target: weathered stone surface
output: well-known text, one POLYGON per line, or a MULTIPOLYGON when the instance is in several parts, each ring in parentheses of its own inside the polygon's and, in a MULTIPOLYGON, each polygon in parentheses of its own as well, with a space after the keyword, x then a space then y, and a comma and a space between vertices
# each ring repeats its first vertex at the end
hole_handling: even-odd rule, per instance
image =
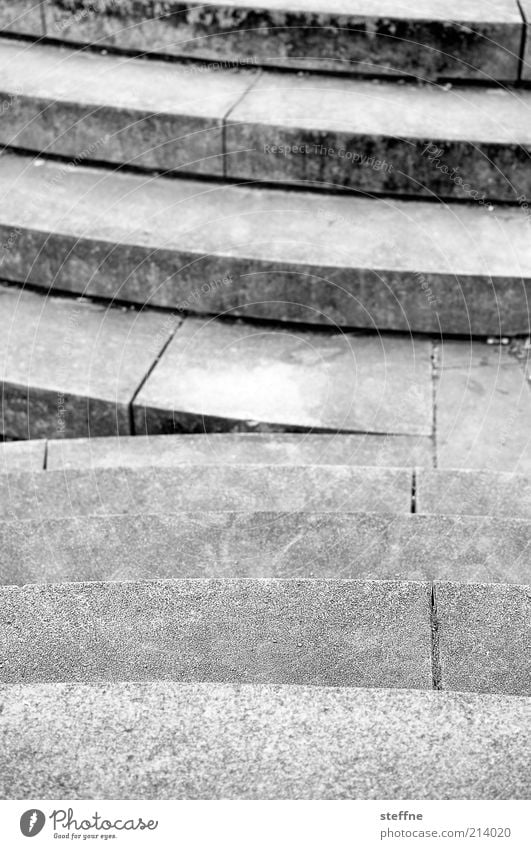
POLYGON ((42 296, 28 291, 0 286, 0 356, 2 387, 2 420, 5 435, 23 438, 100 435, 130 433, 130 404, 135 393, 167 339, 169 332, 160 314, 107 307, 77 300, 42 296))
POLYGON ((165 468, 184 465, 258 464, 275 465, 308 465, 315 464, 390 467, 411 467, 416 465, 428 467, 432 464, 432 441, 427 437, 407 437, 358 434, 236 434, 191 434, 102 438, 67 440, 49 440, 47 448, 47 469, 137 467, 152 466, 165 468))
POLYGON ((164 578, 398 579, 529 584, 529 550, 531 523, 506 519, 409 515, 277 513, 200 513, 196 512, 165 515, 87 517, 56 520, 0 521, 0 582, 4 584, 55 583, 74 581, 122 581, 164 578))
POLYGON ((420 513, 437 513, 463 515, 502 516, 531 520, 531 479, 525 476, 505 473, 470 470, 437 470, 422 469, 416 472, 416 510, 420 513))
POLYGON ((182 511, 238 511, 351 512, 356 511, 409 514, 411 509, 412 471, 344 466, 240 466, 187 465, 170 469, 156 468, 131 468, 51 471, 38 476, 27 472, 11 473, 7 488, 0 490, 0 519, 57 518, 73 516, 160 513, 172 513, 182 511))
POLYGON ((436 435, 438 468, 474 468, 531 474, 531 432, 529 424, 531 420, 531 393, 526 374, 517 360, 509 356, 504 348, 482 345, 471 348, 444 343, 436 383, 436 435))
POLYGON ((90 0, 49 0, 48 34, 57 38, 111 45, 126 49, 155 52, 237 64, 252 63, 290 67, 374 74, 413 74, 422 79, 444 77, 516 80, 522 32, 522 21, 515 0, 504 0, 486 8, 479 0, 473 1, 397 3, 368 0, 333 0, 220 0, 205 7, 204 3, 167 0, 153 4, 144 0, 110 0, 112 14, 90 13, 90 0))
MULTIPOLYGON (((45 440, 36 440, 32 441, 8 442, 0 442, 0 473, 25 472, 34 472, 42 470, 44 467, 46 444, 45 440)), ((0 492, 0 499, 2 496, 2 492, 0 492)))
POLYGON ((12 32, 27 35, 41 36, 45 34, 44 19, 44 7, 47 1, 40 2, 37 0, 0 0, 0 31, 12 32))
POLYGON ((192 581, 101 583, 3 588, 0 592, 0 620, 4 641, 0 679, 4 683, 67 681, 162 680, 365 686, 429 689, 432 685, 428 585, 420 582, 230 581, 192 581))
POLYGON ((223 118, 252 82, 252 75, 244 71, 207 71, 198 77, 185 66, 83 52, 0 39, 0 65, 2 72, 0 100, 12 99, 0 122, 0 142, 26 149, 58 154, 80 161, 92 160, 172 171, 185 171, 223 176, 223 118))
POLYGON ((366 192, 401 193, 463 199, 477 203, 480 210, 488 216, 486 198, 515 201, 521 194, 531 198, 531 171, 528 164, 531 147, 531 129, 527 116, 531 107, 531 92, 481 88, 448 89, 396 83, 264 73, 228 116, 226 134, 227 174, 234 178, 354 188, 366 192))
POLYGON ((481 692, 492 692, 531 696, 531 590, 529 586, 495 586, 490 584, 466 586, 453 583, 437 583, 435 588, 442 689, 481 692))
POLYGON ((36 286, 174 308, 178 312, 216 313, 374 329, 493 335, 530 332, 531 246, 528 221, 522 209, 505 207, 489 213, 477 204, 443 206, 439 204, 269 190, 159 178, 147 181, 143 177, 40 161, 5 154, 0 157, 0 243, 4 249, 0 269, 3 279, 29 282, 36 286))
POLYGON ((3 757, 0 786, 1 798, 138 799, 528 799, 529 785, 530 699, 488 695, 376 689, 162 683, 8 685, 0 687, 3 709, 0 719, 0 741, 3 757), (57 746, 57 740, 69 740, 69 746, 57 746))
POLYGON ((240 322, 230 323, 188 318, 168 346, 137 396, 133 406, 136 433, 161 433, 174 431, 264 430, 307 429, 380 433, 430 435, 432 427, 431 343, 408 338, 337 334, 258 327, 240 322))

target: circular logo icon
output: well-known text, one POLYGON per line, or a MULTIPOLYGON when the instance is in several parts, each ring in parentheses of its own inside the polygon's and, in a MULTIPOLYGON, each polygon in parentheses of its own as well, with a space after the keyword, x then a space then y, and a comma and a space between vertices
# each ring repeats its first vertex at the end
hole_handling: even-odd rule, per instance
POLYGON ((27 837, 33 837, 40 833, 45 824, 46 818, 44 813, 37 809, 31 809, 22 814, 20 821, 20 828, 23 835, 27 837))

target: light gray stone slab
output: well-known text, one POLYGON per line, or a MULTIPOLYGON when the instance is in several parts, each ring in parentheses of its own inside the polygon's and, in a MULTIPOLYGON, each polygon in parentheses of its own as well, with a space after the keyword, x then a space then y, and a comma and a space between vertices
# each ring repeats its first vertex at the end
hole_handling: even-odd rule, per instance
POLYGON ((0 442, 0 473, 27 472, 36 472, 44 469, 46 446, 46 440, 33 440, 29 441, 0 442))
POLYGON ((41 475, 24 472, 12 473, 5 487, 0 490, 0 519, 55 518, 74 516, 189 512, 198 511, 266 511, 351 512, 356 511, 409 514, 411 510, 412 486, 412 472, 408 470, 339 466, 297 466, 187 465, 170 469, 156 468, 122 468, 48 471, 41 475))
POLYGON ((145 61, 129 57, 108 55, 0 39, 1 100, 13 95, 12 104, 4 112, 0 126, 0 143, 25 149, 57 154, 81 161, 90 160, 172 171, 223 175, 223 119, 252 83, 253 76, 247 71, 206 70, 202 75, 193 74, 187 66, 145 61))
POLYGON ((515 695, 531 695, 531 588, 527 586, 462 585, 453 583, 438 583, 435 588, 442 689, 481 692, 492 692, 515 695))
POLYGON ((53 583, 68 581, 122 581, 166 578, 399 579, 528 584, 531 549, 531 523, 506 519, 409 515, 277 513, 204 513, 196 512, 167 515, 99 516, 54 520, 0 521, 0 582, 4 584, 53 583))
POLYGON ((173 338, 137 396, 133 406, 136 433, 194 432, 312 429, 323 431, 350 431, 397 434, 431 435, 432 425, 431 342, 410 338, 328 333, 259 327, 241 322, 231 323, 188 318, 173 338))
POLYGON ((528 799, 530 775, 529 757, 531 708, 529 699, 487 695, 378 689, 156 683, 1 685, 0 743, 3 754, 0 788, 1 798, 141 799, 528 799), (58 746, 58 740, 69 740, 69 746, 58 746))
POLYGON ((468 354, 450 349, 446 343, 435 386, 435 407, 437 460, 439 468, 470 468, 531 474, 531 430, 529 426, 531 419, 531 389, 524 370, 518 361, 493 346, 483 346, 480 354, 477 348, 468 354))
POLYGON ((34 286, 173 308, 173 327, 182 311, 234 315, 346 327, 475 335, 530 332, 528 304, 531 300, 531 245, 528 220, 521 207, 501 207, 487 214, 478 204, 443 204, 273 190, 187 180, 156 179, 83 167, 68 169, 64 164, 5 154, 0 157, 0 242, 5 248, 0 268, 3 279, 31 282, 34 286))
POLYGON ((39 0, 0 0, 0 31, 27 35, 40 36, 45 35, 44 16, 44 8, 46 4, 46 0, 39 2, 39 0))
POLYGON ((155 52, 237 64, 254 63, 287 67, 375 74, 413 74, 421 78, 451 77, 516 80, 522 31, 522 20, 515 0, 503 0, 487 6, 477 0, 445 2, 430 0, 415 3, 365 0, 259 0, 219 0, 206 6, 199 2, 180 3, 173 0, 157 3, 109 0, 109 13, 90 13, 89 0, 76 0, 71 11, 59 0, 49 0, 48 35, 64 39, 110 45, 125 49, 155 52))
POLYGON ((47 297, 28 291, 0 286, 0 366, 3 383, 2 414, 5 435, 26 439, 43 437, 105 435, 130 432, 130 402, 171 333, 161 315, 147 311, 137 312, 67 298, 47 297))
POLYGON ((457 89, 337 78, 264 73, 227 117, 226 144, 228 175, 235 178, 331 187, 349 187, 361 191, 455 198, 478 203, 483 198, 482 212, 487 213, 486 199, 515 201, 520 194, 531 198, 531 175, 528 165, 531 131, 527 116, 531 107, 531 92, 475 87, 457 89))
POLYGON ((423 469, 416 472, 416 509, 418 513, 428 513, 489 516, 505 516, 511 518, 531 520, 531 478, 522 475, 474 470, 436 470, 423 469))
POLYGON ((258 464, 275 465, 331 465, 395 467, 431 466, 433 457, 432 441, 427 437, 404 437, 358 434, 236 434, 195 434, 110 437, 69 440, 49 440, 47 448, 47 469, 138 467, 148 466, 165 468, 184 465, 258 464))
POLYGON ((398 687, 428 689, 432 686, 428 584, 419 582, 225 581, 180 581, 103 584, 99 583, 3 588, 0 592, 0 618, 3 647, 0 680, 5 683, 68 681, 161 680, 398 687))

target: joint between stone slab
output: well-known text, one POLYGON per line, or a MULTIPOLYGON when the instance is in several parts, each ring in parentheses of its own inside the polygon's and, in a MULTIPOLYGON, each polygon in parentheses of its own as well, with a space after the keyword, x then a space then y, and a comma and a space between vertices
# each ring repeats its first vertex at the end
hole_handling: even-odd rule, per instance
POLYGON ((47 438, 44 443, 43 465, 43 467, 42 465, 43 470, 47 470, 48 456, 48 444, 49 440, 47 438))
POLYGON ((520 54, 518 59, 517 78, 517 82, 520 83, 523 81, 523 70, 527 39, 527 31, 528 23, 523 9, 520 0, 515 0, 522 18, 522 34, 520 46, 520 54))
POLYGON ((221 120, 222 134, 222 158, 223 178, 226 179, 228 177, 226 163, 228 154, 227 147, 227 123, 231 114, 258 82, 264 73, 262 68, 259 68, 251 80, 250 84, 245 90, 228 109, 226 113, 221 120))
POLYGON ((440 659, 439 626, 436 589, 436 584, 432 582, 429 589, 429 605, 430 627, 431 649, 432 681, 432 689, 440 692, 443 688, 442 683, 442 672, 440 659))
POLYGON ((137 397, 156 366, 164 354, 175 335, 184 322, 181 317, 176 324, 175 328, 168 333, 168 337, 163 344, 157 355, 154 358, 150 366, 147 370, 143 378, 138 385, 129 402, 128 409, 129 426, 131 435, 135 435, 134 416, 134 405, 137 397))
POLYGON ((432 443, 432 464, 434 469, 438 469, 437 424, 436 390, 438 377, 438 343, 434 341, 432 343, 432 354, 431 358, 432 366, 431 382, 432 390, 432 431, 431 435, 432 443))
POLYGON ((411 514, 416 514, 417 510, 416 498, 417 488, 417 471, 415 468, 412 470, 411 485, 411 495, 410 510, 411 514))

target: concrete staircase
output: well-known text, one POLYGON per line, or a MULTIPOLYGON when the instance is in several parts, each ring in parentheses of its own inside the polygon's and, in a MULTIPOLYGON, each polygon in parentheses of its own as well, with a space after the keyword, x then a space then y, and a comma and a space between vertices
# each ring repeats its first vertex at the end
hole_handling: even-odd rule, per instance
POLYGON ((526 798, 529 789, 531 484, 529 354, 531 146, 531 9, 525 1, 390 3, 386 0, 223 0, 209 4, 146 0, 0 0, 0 367, 0 746, 4 756, 0 798, 526 798))

